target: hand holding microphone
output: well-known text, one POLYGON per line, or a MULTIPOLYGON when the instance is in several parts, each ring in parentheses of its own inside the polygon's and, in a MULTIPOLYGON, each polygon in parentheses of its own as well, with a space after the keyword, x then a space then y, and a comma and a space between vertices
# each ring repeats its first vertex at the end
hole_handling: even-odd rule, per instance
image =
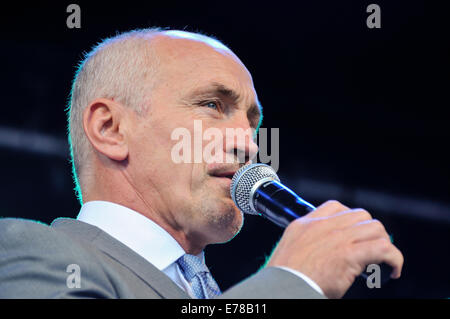
POLYGON ((263 164, 250 164, 241 168, 234 176, 230 188, 231 196, 237 207, 245 213, 263 216, 280 226, 286 228, 284 233, 277 247, 274 251, 267 266, 285 266, 301 272, 316 282, 328 298, 338 298, 342 297, 354 281, 356 277, 362 273, 368 264, 381 264, 381 278, 396 278, 400 277, 403 261, 403 255, 392 243, 383 225, 363 209, 351 209, 336 201, 328 201, 317 208, 305 201, 288 188, 281 184, 278 177, 271 167, 263 164))

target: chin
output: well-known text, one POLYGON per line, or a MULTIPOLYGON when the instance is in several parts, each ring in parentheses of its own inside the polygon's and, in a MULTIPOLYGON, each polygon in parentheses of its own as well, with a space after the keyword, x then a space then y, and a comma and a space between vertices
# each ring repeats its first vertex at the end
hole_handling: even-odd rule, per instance
POLYGON ((215 243, 222 243, 227 242, 234 238, 240 231, 243 225, 244 219, 243 213, 237 209, 231 199, 228 201, 218 201, 221 203, 219 205, 216 200, 215 209, 209 210, 210 214, 207 214, 209 218, 208 222, 212 231, 211 234, 213 237, 215 243))

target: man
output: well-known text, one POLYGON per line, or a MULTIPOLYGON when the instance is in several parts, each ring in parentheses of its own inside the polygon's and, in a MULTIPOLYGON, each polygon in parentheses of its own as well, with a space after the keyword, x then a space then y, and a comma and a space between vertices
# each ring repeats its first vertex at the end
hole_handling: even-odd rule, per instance
POLYGON ((243 223, 243 216, 229 196, 230 178, 243 163, 251 160, 258 150, 250 134, 260 123, 262 114, 250 74, 236 55, 219 41, 199 34, 173 30, 145 29, 125 33, 104 41, 85 57, 74 80, 69 111, 69 127, 74 177, 82 206, 78 219, 57 219, 50 227, 29 221, 3 220, 0 224, 0 297, 33 297, 156 298, 307 298, 340 298, 368 264, 385 262, 393 267, 392 278, 399 278, 403 263, 403 255, 391 242, 383 226, 362 209, 351 209, 335 201, 327 202, 308 215, 290 224, 265 267, 255 275, 222 293, 204 264, 203 251, 206 245, 228 241, 238 233, 243 223), (173 158, 174 141, 172 134, 177 128, 184 128, 195 135, 194 121, 201 121, 202 129, 215 128, 224 134, 219 146, 212 155, 214 161, 197 161, 178 163, 173 158), (226 128, 242 129, 240 137, 226 135, 226 128))

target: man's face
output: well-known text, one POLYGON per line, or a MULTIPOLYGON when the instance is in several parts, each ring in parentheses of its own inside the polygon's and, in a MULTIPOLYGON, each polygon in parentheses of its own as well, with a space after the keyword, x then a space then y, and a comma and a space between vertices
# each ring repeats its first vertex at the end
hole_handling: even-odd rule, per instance
MULTIPOLYGON (((160 58, 159 70, 156 84, 151 93, 149 111, 142 117, 136 117, 130 145, 129 164, 130 175, 137 190, 149 209, 158 215, 171 230, 200 245, 227 241, 237 234, 243 224, 243 217, 230 198, 229 189, 232 175, 244 163, 239 164, 236 154, 244 154, 250 159, 258 152, 251 135, 251 128, 256 129, 260 116, 257 98, 250 75, 242 63, 231 52, 210 46, 202 42, 174 37, 163 36, 154 40, 156 52, 160 58), (198 136, 209 128, 217 128, 223 135, 219 146, 213 154, 215 162, 194 163, 194 134, 198 136), (171 138, 173 132, 182 127, 190 131, 192 163, 176 163, 172 156, 173 147, 181 140, 171 138), (226 128, 241 129, 247 133, 237 138, 226 134, 226 128), (202 131, 194 132, 194 128, 199 126, 201 120, 202 131)), ((202 140, 202 150, 211 141, 202 140)))

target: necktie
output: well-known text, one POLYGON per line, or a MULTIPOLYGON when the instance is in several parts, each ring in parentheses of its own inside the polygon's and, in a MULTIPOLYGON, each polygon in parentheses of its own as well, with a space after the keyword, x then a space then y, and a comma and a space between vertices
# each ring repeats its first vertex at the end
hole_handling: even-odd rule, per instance
POLYGON ((199 257, 193 255, 185 254, 176 261, 184 273, 185 278, 191 285, 194 294, 196 298, 201 299, 207 299, 212 298, 221 294, 220 289, 206 266, 199 257))

